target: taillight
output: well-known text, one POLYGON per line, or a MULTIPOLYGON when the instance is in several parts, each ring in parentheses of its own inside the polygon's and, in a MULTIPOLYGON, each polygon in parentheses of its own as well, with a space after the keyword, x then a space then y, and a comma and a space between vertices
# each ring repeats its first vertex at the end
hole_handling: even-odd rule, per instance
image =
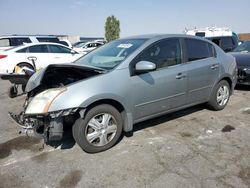
POLYGON ((0 59, 7 57, 7 55, 0 55, 0 59))

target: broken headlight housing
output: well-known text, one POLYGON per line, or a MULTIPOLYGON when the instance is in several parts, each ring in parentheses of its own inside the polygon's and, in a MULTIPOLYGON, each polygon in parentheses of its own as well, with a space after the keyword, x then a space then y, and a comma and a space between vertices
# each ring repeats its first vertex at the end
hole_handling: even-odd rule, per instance
POLYGON ((35 96, 31 101, 27 107, 25 114, 43 114, 48 113, 49 109, 50 106, 55 99, 61 94, 65 91, 66 91, 66 88, 53 88, 44 91, 35 96))

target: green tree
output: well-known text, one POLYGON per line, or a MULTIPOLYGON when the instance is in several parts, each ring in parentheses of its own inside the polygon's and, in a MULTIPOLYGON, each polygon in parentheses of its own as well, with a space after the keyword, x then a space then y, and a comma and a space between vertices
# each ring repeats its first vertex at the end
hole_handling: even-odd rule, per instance
POLYGON ((105 25, 105 37, 108 43, 109 42, 113 40, 118 39, 120 36, 120 22, 116 17, 112 15, 112 16, 107 17, 105 25))

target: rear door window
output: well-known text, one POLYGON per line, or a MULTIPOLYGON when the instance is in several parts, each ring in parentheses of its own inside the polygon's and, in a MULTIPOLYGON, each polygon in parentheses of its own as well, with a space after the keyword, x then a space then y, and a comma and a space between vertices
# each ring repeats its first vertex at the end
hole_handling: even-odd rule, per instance
POLYGON ((10 47, 11 46, 10 39, 8 38, 3 38, 1 39, 0 40, 0 47, 10 47))
POLYGON ((211 57, 213 57, 212 49, 211 48, 210 44, 204 41, 199 40, 195 39, 185 39, 186 43, 187 53, 187 61, 194 61, 211 57))
POLYGON ((47 45, 34 45, 36 46, 32 46, 28 48, 28 51, 31 53, 48 53, 48 50, 47 45))
POLYGON ((53 53, 71 53, 71 50, 62 46, 52 45, 48 45, 50 49, 50 52, 53 53))

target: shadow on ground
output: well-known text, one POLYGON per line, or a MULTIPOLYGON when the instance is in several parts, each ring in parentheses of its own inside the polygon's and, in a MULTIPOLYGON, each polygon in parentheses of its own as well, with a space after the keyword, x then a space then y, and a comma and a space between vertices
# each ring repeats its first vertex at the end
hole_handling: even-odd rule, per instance
POLYGON ((125 136, 129 137, 133 135, 133 131, 134 132, 150 127, 156 126, 163 123, 174 120, 175 119, 191 114, 201 110, 206 109, 206 106, 204 104, 200 104, 202 105, 199 105, 182 110, 174 112, 155 118, 145 121, 135 124, 132 132, 126 133, 125 132, 125 136))
POLYGON ((247 85, 236 85, 235 89, 238 90, 246 91, 250 91, 250 84, 249 86, 247 85))

